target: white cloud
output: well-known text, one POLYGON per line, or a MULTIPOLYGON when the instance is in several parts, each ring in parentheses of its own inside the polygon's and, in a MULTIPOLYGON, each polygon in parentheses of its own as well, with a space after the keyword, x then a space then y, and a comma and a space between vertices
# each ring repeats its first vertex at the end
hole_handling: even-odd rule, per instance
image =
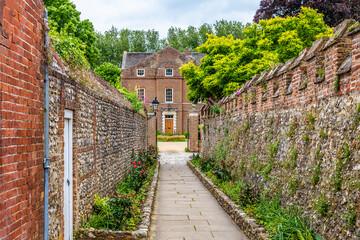
POLYGON ((112 25, 120 29, 127 28, 134 30, 149 29, 154 29, 159 31, 161 38, 166 37, 168 28, 172 26, 186 28, 190 25, 197 27, 204 23, 212 24, 217 20, 223 19, 240 21, 244 23, 251 22, 256 10, 258 9, 260 0, 255 0, 251 1, 247 0, 181 0, 183 1, 175 0, 73 0, 81 14, 81 19, 88 19, 93 23, 96 30, 103 32, 111 28, 112 25))

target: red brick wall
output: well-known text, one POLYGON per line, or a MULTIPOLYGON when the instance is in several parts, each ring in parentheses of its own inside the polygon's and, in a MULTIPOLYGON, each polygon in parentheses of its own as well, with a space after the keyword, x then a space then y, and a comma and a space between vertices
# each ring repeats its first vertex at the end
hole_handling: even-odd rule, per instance
POLYGON ((10 0, 2 0, 0 4, 0 125, 0 239, 42 239, 43 217, 43 206, 43 139, 44 119, 43 102, 44 98, 43 79, 43 44, 44 40, 42 31, 43 25, 43 15, 44 7, 41 0, 24 0, 20 1, 10 0))
MULTIPOLYGON (((339 36, 332 39, 324 38, 322 43, 316 50, 317 40, 312 47, 304 50, 304 57, 299 56, 294 62, 299 61, 298 64, 290 64, 283 72, 277 71, 273 74, 270 73, 271 69, 265 71, 262 76, 258 75, 254 76, 253 80, 249 82, 237 93, 223 99, 223 107, 227 108, 227 113, 236 114, 244 114, 270 111, 268 110, 294 108, 295 106, 312 103, 322 99, 341 95, 360 90, 360 83, 359 79, 360 67, 360 46, 359 48, 360 31, 359 27, 351 31, 346 30, 353 24, 349 21, 345 21, 336 28, 333 36, 339 36), (352 55, 352 66, 350 71, 346 73, 338 75, 336 73, 346 57, 350 52, 352 55), (324 80, 318 81, 319 68, 324 70, 324 80), (339 91, 334 89, 334 84, 337 77, 340 83, 340 87, 339 91), (260 82, 265 82, 266 88, 266 97, 263 98, 262 88, 263 84, 260 82), (301 84, 306 78, 307 86, 302 89, 301 84), (293 91, 285 91, 291 83, 293 91), (275 85, 278 85, 279 93, 275 93, 275 85), (256 92, 254 100, 252 92, 256 92)), ((213 115, 209 107, 202 109, 201 118, 208 118, 213 115)), ((279 64, 280 67, 285 64, 279 64)))

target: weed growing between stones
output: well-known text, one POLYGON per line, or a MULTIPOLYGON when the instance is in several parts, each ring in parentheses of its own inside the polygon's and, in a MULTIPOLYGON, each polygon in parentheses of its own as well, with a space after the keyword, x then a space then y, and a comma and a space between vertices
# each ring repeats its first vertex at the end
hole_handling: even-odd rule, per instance
POLYGON ((285 165, 285 169, 292 169, 296 168, 297 164, 297 159, 298 153, 297 149, 293 147, 289 153, 288 160, 286 164, 285 165))
POLYGON ((316 202, 315 208, 320 215, 325 216, 329 216, 329 202, 322 193, 318 199, 317 200, 317 204, 316 202))
POLYGON ((350 148, 348 144, 343 144, 340 148, 337 154, 338 161, 336 164, 335 174, 334 178, 334 182, 335 192, 340 191, 341 187, 341 183, 342 177, 341 173, 345 163, 349 162, 351 156, 351 152, 350 148))
POLYGON ((109 196, 102 198, 95 194, 92 217, 80 228, 89 228, 91 227, 96 229, 127 230, 134 231, 141 220, 141 206, 144 202, 146 198, 148 185, 149 185, 155 172, 155 167, 158 159, 157 148, 148 145, 147 149, 138 150, 138 155, 133 148, 131 158, 131 167, 130 171, 123 181, 118 184, 114 193, 109 196))
POLYGON ((324 154, 319 152, 321 151, 320 146, 319 146, 316 151, 315 156, 315 163, 316 165, 313 170, 312 180, 311 182, 314 187, 317 183, 318 183, 320 179, 321 169, 321 165, 324 154))

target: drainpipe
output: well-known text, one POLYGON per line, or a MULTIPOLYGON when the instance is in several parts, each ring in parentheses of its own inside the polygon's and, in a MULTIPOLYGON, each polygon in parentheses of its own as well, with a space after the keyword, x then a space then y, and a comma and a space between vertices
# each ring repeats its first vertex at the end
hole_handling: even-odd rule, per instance
MULTIPOLYGON (((44 160, 43 164, 44 170, 44 205, 43 228, 43 240, 49 240, 49 170, 50 166, 49 149, 49 63, 48 59, 46 59, 45 64, 45 73, 44 71, 45 79, 44 85, 45 89, 45 101, 44 105, 45 109, 45 120, 44 147, 45 145, 44 154, 44 160)), ((48 55, 44 57, 48 58, 50 53, 48 52, 49 48, 49 38, 48 17, 48 13, 45 7, 44 13, 44 17, 45 17, 44 21, 45 37, 45 51, 48 55)))

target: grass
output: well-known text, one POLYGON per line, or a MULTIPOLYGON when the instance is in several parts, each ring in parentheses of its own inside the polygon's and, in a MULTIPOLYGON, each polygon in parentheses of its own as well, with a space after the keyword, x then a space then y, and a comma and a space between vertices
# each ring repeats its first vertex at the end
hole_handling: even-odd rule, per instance
POLYGON ((159 135, 158 137, 157 135, 158 141, 159 142, 185 142, 187 141, 184 135, 180 135, 168 136, 159 135))
MULTIPOLYGON (((216 157, 211 158, 207 156, 204 160, 200 155, 195 155, 191 161, 194 165, 204 172, 218 187, 236 203, 240 206, 249 214, 255 217, 257 222, 265 227, 270 236, 270 239, 279 240, 291 239, 308 240, 324 240, 312 231, 311 221, 305 217, 301 217, 303 213, 297 206, 293 205, 287 207, 282 205, 279 199, 276 197, 271 198, 266 190, 261 191, 257 186, 244 183, 242 180, 223 180, 219 178, 214 174, 213 169, 216 165, 215 161, 216 157)), ((278 142, 274 142, 269 148, 270 155, 274 157, 276 154, 278 146, 278 142)), ((299 179, 295 178, 293 186, 289 187, 295 190, 298 186, 299 179)), ((352 214, 349 222, 353 221, 352 214)))

